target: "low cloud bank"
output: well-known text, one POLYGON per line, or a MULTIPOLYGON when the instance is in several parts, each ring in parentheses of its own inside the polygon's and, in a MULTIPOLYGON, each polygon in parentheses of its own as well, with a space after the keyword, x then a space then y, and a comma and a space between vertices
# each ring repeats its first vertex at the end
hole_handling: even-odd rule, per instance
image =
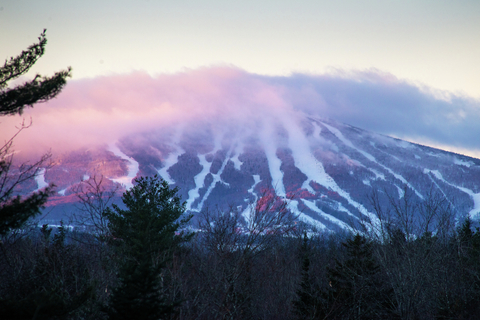
POLYGON ((464 153, 480 157, 480 101, 467 97, 423 88, 396 78, 392 75, 374 71, 317 75, 295 74, 285 77, 261 76, 230 67, 214 67, 187 71, 182 73, 152 77, 142 72, 89 79, 71 80, 63 91, 56 99, 26 110, 22 117, 1 117, 0 139, 6 140, 14 134, 15 128, 23 119, 33 118, 33 125, 15 138, 15 148, 24 154, 41 153, 51 148, 55 154, 71 151, 79 148, 112 143, 128 135, 156 130, 166 126, 197 126, 207 122, 215 127, 238 126, 239 130, 255 130, 255 125, 271 117, 277 118, 288 117, 299 112, 313 116, 326 117, 371 131, 464 153))

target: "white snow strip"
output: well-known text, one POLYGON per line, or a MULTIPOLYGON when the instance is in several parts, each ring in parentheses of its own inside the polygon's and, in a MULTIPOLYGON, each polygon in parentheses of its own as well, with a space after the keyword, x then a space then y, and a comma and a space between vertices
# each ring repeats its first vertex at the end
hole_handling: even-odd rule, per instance
POLYGON ((423 199, 423 196, 402 176, 394 172, 394 171, 380 163, 375 159, 375 157, 368 153, 355 147, 349 140, 345 138, 341 132, 337 129, 330 126, 324 123, 323 123, 333 134, 347 146, 357 151, 363 155, 369 160, 376 163, 377 164, 383 168, 391 174, 396 178, 401 181, 409 187, 416 193, 419 198, 423 199))
POLYGON ((471 190, 466 188, 455 185, 445 180, 442 175, 438 170, 434 170, 424 169, 424 173, 429 173, 433 174, 436 178, 451 186, 456 188, 469 195, 474 203, 474 205, 473 209, 471 209, 469 213, 470 217, 474 218, 476 216, 480 215, 480 193, 475 193, 471 190))
POLYGON ((312 226, 316 227, 319 231, 323 231, 327 229, 325 225, 317 220, 316 220, 301 212, 298 208, 298 201, 294 200, 293 200, 288 203, 288 207, 291 211, 292 212, 298 216, 298 219, 312 226))
MULTIPOLYGON (((400 162, 402 162, 402 160, 392 154, 381 149, 376 147, 375 143, 371 142, 369 143, 377 150, 382 153, 387 155, 392 158, 400 162)), ((400 145, 397 141, 397 146, 404 148, 406 148, 402 145, 400 145)))
POLYGON ((194 177, 195 184, 195 188, 188 191, 188 199, 186 205, 186 209, 188 210, 192 210, 191 206, 192 206, 193 202, 199 197, 199 189, 203 187, 204 186, 205 178, 210 171, 211 163, 206 160, 206 156, 205 154, 203 155, 199 155, 200 164, 202 167, 202 171, 194 177))
POLYGON ((159 174, 161 178, 170 184, 174 184, 175 182, 171 177, 169 173, 168 174, 168 169, 178 162, 178 157, 184 153, 185 151, 180 147, 176 146, 176 150, 168 155, 168 157, 162 162, 164 162, 164 166, 160 169, 158 170, 158 174, 159 174))
POLYGON ((58 194, 62 195, 63 196, 64 196, 67 189, 66 187, 65 189, 63 189, 59 191, 58 190, 58 194))
POLYGON ((274 131, 271 123, 265 122, 265 126, 260 134, 260 138, 264 148, 267 159, 269 169, 272 180, 272 186, 275 190, 276 194, 281 197, 285 197, 286 193, 283 181, 283 173, 280 169, 281 164, 281 160, 277 157, 276 153, 277 147, 274 141, 276 141, 274 131))
POLYGON ((311 201, 305 199, 301 199, 304 204, 311 210, 315 212, 320 216, 341 227, 341 228, 348 229, 350 226, 344 222, 328 214, 327 214, 320 209, 311 201))
POLYGON ((240 161, 239 158, 240 153, 236 152, 235 154, 236 155, 229 159, 233 162, 234 166, 234 168, 239 171, 241 171, 241 165, 244 163, 240 161))
POLYGON ((127 166, 128 170, 127 175, 119 178, 114 179, 110 179, 113 181, 122 185, 127 189, 129 189, 133 187, 133 185, 132 181, 137 175, 139 171, 139 165, 137 161, 123 153, 116 145, 112 144, 110 144, 108 150, 110 151, 115 155, 123 159, 128 161, 128 165, 127 166))
POLYGON ((241 166, 243 163, 243 162, 239 160, 239 156, 243 153, 244 149, 244 147, 243 143, 237 142, 234 153, 235 155, 230 159, 233 163, 236 170, 241 171, 241 166))
POLYGON ((405 193, 405 191, 401 188, 395 184, 396 189, 397 188, 399 195, 399 199, 402 199, 404 197, 405 193))
POLYGON ((174 147, 175 150, 171 153, 168 156, 163 162, 164 166, 160 169, 158 170, 158 174, 159 174, 161 178, 170 184, 174 184, 175 182, 171 177, 169 173, 168 174, 168 169, 178 162, 178 157, 184 153, 186 152, 179 145, 180 140, 180 136, 182 132, 182 130, 177 130, 173 138, 172 139, 172 144, 170 144, 170 146, 174 147))
POLYGON ((401 147, 405 149, 411 149, 416 147, 411 143, 403 140, 396 140, 396 142, 397 146, 401 147))
POLYGON ((331 132, 341 141, 347 146, 357 151, 363 155, 369 160, 373 162, 377 162, 375 158, 370 154, 364 151, 359 149, 352 144, 349 140, 345 138, 341 132, 337 129, 331 126, 324 123, 323 123, 327 128, 330 132, 331 132))
POLYGON ((38 173, 35 177, 35 180, 37 184, 37 188, 35 191, 35 192, 40 190, 46 187, 48 187, 48 183, 46 183, 44 175, 46 170, 45 168, 41 168, 38 173))
POLYGON ((288 133, 289 145, 296 167, 307 176, 307 180, 303 183, 302 188, 308 190, 310 193, 315 194, 315 190, 311 187, 310 182, 314 181, 328 188, 334 189, 338 187, 333 179, 325 171, 322 163, 315 158, 312 154, 310 146, 308 141, 303 133, 301 128, 292 121, 288 121, 284 118, 284 126, 288 133))
POLYGON ((357 219, 359 218, 354 215, 346 208, 339 202, 337 202, 337 210, 343 212, 347 213, 347 214, 353 218, 359 220, 357 219))
POLYGON ((381 173, 374 169, 368 168, 367 169, 372 172, 376 175, 376 179, 380 179, 385 181, 386 179, 385 180, 385 175, 382 173, 381 173))
MULTIPOLYGON (((253 175, 254 180, 254 184, 252 186, 247 192, 253 195, 255 199, 253 202, 254 205, 257 202, 258 198, 258 197, 254 192, 254 190, 257 185, 261 180, 259 175, 253 175)), ((252 209, 251 205, 247 205, 246 209, 242 212, 242 216, 244 217, 246 221, 249 221, 250 215, 253 208, 252 209)), ((245 199, 245 201, 248 201, 248 199, 245 199)))
POLYGON ((436 158, 441 157, 440 154, 435 154, 437 153, 428 152, 430 153, 425 153, 428 155, 434 157, 438 157, 436 158))
POLYGON ((258 198, 256 194, 254 192, 255 187, 259 184, 261 180, 259 175, 253 175, 254 180, 254 184, 252 186, 247 192, 251 194, 255 197, 255 202, 256 202, 258 198))
POLYGON ((444 197, 453 207, 455 207, 453 203, 449 200, 446 194, 443 190, 438 184, 436 180, 433 179, 429 173, 430 173, 430 170, 428 169, 424 169, 424 171, 423 171, 435 185, 438 189, 439 190, 440 190, 444 197))
POLYGON ((352 206, 356 207, 359 211, 370 219, 374 223, 378 223, 378 218, 373 214, 369 212, 359 203, 353 200, 348 193, 339 187, 336 183, 333 178, 326 173, 321 162, 319 161, 312 155, 310 147, 307 140, 304 135, 302 129, 293 123, 292 120, 288 121, 284 118, 284 124, 285 128, 288 132, 289 138, 289 148, 291 149, 295 164, 295 166, 307 176, 307 179, 301 187, 314 194, 316 193, 310 185, 310 182, 313 181, 328 188, 333 191, 338 193, 342 197, 346 199, 352 206))
POLYGON ((229 161, 232 150, 230 149, 227 153, 227 154, 219 170, 216 174, 211 173, 213 177, 213 180, 199 204, 197 208, 197 211, 201 211, 203 207, 205 200, 209 198, 208 197, 218 182, 221 182, 228 186, 229 186, 229 184, 221 180, 221 175, 223 172, 225 167, 229 161))
POLYGON ((474 165, 474 163, 470 161, 464 161, 455 157, 454 158, 454 164, 459 165, 461 165, 467 167, 472 167, 470 166, 474 165))
MULTIPOLYGON (((189 196, 186 205, 187 210, 190 210, 199 212, 201 209, 200 205, 195 209, 192 208, 192 204, 194 203, 196 199, 200 197, 199 192, 200 188, 205 187, 205 179, 209 172, 210 173, 211 166, 213 162, 208 162, 206 159, 206 154, 202 155, 199 155, 200 164, 202 167, 202 171, 194 177, 195 185, 195 189, 189 190, 188 194, 189 196)), ((221 149, 221 141, 222 137, 217 134, 215 141, 214 150, 209 153, 215 155, 216 152, 221 149)), ((203 199, 201 203, 203 206, 203 199)))

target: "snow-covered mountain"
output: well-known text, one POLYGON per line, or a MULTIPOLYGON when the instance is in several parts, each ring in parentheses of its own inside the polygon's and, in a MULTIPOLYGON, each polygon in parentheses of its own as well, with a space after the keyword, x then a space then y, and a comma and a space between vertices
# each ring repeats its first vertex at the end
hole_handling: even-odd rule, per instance
POLYGON ((278 196, 290 198, 289 207, 298 214, 300 219, 321 229, 338 230, 347 227, 352 221, 369 219, 374 212, 368 196, 375 190, 402 198, 406 187, 419 201, 433 191, 444 195, 459 215, 468 214, 475 218, 480 212, 480 160, 384 136, 330 120, 311 117, 299 112, 288 115, 250 118, 237 121, 233 118, 220 123, 214 119, 199 119, 195 124, 163 126, 156 131, 128 136, 109 146, 69 153, 56 158, 55 166, 42 172, 32 190, 52 182, 57 185, 58 194, 52 198, 48 208, 59 208, 76 200, 72 190, 77 184, 96 175, 103 175, 107 186, 120 184, 125 188, 131 187, 133 177, 157 174, 177 188, 191 213, 200 212, 208 207, 233 208, 243 211, 266 191, 275 192, 278 196))

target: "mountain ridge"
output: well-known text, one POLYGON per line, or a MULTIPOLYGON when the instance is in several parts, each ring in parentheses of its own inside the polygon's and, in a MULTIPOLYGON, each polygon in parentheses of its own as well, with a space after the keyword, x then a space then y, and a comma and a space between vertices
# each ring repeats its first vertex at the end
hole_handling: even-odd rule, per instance
POLYGON ((59 190, 49 204, 51 208, 60 203, 70 203, 75 197, 72 191, 76 185, 97 175, 104 175, 108 188, 119 185, 129 189, 135 176, 157 174, 179 190, 189 212, 197 214, 208 207, 218 207, 223 210, 234 208, 243 212, 266 190, 270 190, 282 198, 289 198, 289 208, 299 214, 299 219, 320 229, 336 231, 347 228, 352 221, 376 219, 368 196, 375 190, 380 192, 383 204, 388 205, 387 195, 395 195, 401 199, 405 190, 413 192, 415 201, 422 201, 431 190, 442 194, 454 206, 457 216, 468 214, 475 219, 480 211, 480 188, 476 181, 480 181, 480 160, 374 133, 329 119, 313 117, 299 113, 290 119, 280 118, 255 123, 242 132, 241 122, 238 126, 222 126, 212 123, 200 123, 189 128, 162 128, 157 132, 151 132, 125 137, 116 143, 93 150, 77 151, 56 159, 57 165, 45 172, 42 176, 45 182, 57 184, 59 190))

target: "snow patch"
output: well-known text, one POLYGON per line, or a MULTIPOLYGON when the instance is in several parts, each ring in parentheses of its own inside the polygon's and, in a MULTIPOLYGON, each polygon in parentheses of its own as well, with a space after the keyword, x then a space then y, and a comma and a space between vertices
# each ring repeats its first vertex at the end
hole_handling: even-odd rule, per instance
MULTIPOLYGON (((284 126, 288 133, 289 147, 291 149, 295 164, 298 169, 307 176, 307 180, 303 183, 302 188, 306 189, 313 194, 315 194, 314 189, 310 186, 310 182, 314 181, 337 193, 371 220, 375 225, 379 222, 377 217, 371 213, 362 205, 351 198, 349 194, 338 186, 332 177, 326 173, 322 164, 312 155, 308 141, 305 137, 301 128, 294 124, 292 119, 283 118, 283 122, 284 126)), ((272 155, 272 143, 264 140, 265 150, 270 149, 267 154, 270 170, 275 174, 281 175, 281 178, 283 179, 283 174, 280 170, 280 161, 275 155, 275 159, 272 155)), ((282 181, 281 185, 284 197, 285 189, 283 185, 283 180, 277 181, 282 181)))
POLYGON ((172 166, 178 162, 178 157, 184 153, 186 152, 181 148, 182 147, 176 146, 176 150, 168 155, 168 157, 162 162, 164 162, 164 166, 160 169, 159 168, 158 173, 162 179, 169 183, 171 185, 175 183, 175 182, 168 172, 168 171, 172 166))
POLYGON ((454 158, 454 164, 463 166, 468 167, 472 167, 470 166, 475 165, 474 163, 470 161, 466 161, 459 159, 455 157, 454 158))
POLYGON ((285 197, 286 195, 285 187, 283 181, 283 173, 280 169, 281 164, 281 160, 277 157, 276 153, 277 147, 273 142, 276 136, 271 123, 265 123, 265 127, 260 134, 260 138, 264 148, 267 159, 269 169, 272 180, 272 186, 279 197, 285 197))
POLYGON ((118 183, 122 185, 127 189, 129 189, 133 187, 133 185, 132 181, 137 175, 139 171, 139 165, 137 161, 123 153, 116 145, 112 144, 113 145, 109 145, 108 150, 110 151, 115 155, 127 161, 128 161, 127 167, 128 169, 127 175, 119 178, 111 179, 114 182, 118 183))
POLYGON ((210 171, 211 163, 209 163, 206 159, 206 154, 202 155, 199 155, 200 164, 202 167, 202 171, 194 177, 195 184, 195 188, 188 191, 188 199, 186 205, 186 209, 188 210, 192 210, 191 206, 194 202, 200 195, 199 194, 199 189, 205 186, 204 185, 205 178, 210 171))
POLYGON ((405 193, 405 191, 401 188, 399 186, 395 185, 395 187, 396 187, 399 194, 399 199, 402 199, 404 197, 405 193))
POLYGON ((314 202, 305 199, 301 199, 304 204, 311 210, 318 214, 318 215, 335 224, 346 230, 350 229, 350 226, 344 222, 328 214, 327 214, 317 207, 314 202))
POLYGON ((244 163, 239 160, 239 157, 242 152, 243 152, 244 146, 239 144, 235 149, 235 156, 234 156, 230 159, 233 163, 236 170, 241 171, 241 165, 244 163))
POLYGON ((180 140, 181 130, 177 130, 172 140, 172 144, 169 145, 173 147, 174 147, 175 150, 171 153, 168 156, 163 162, 163 167, 157 170, 160 177, 171 185, 175 183, 175 182, 171 177, 168 171, 172 166, 178 162, 178 157, 186 152, 179 146, 180 140))
MULTIPOLYGON (((255 199, 252 204, 256 204, 258 197, 254 192, 255 187, 256 187, 261 180, 259 175, 253 175, 254 180, 254 184, 252 186, 247 192, 253 195, 255 199)), ((250 203, 242 213, 242 216, 246 219, 244 220, 249 221, 250 215, 253 209, 251 204, 250 203)), ((247 199, 245 199, 245 201, 250 201, 247 199)))
POLYGON ((35 191, 35 192, 40 190, 46 187, 48 187, 48 183, 46 183, 44 175, 46 170, 45 168, 41 168, 38 172, 39 173, 35 176, 35 180, 37 184, 37 188, 35 191))
POLYGON ((385 175, 382 173, 381 173, 374 169, 368 168, 368 170, 374 173, 376 177, 376 179, 380 179, 385 181, 386 179, 385 180, 385 175))
POLYGON ((225 167, 230 159, 231 152, 232 152, 230 148, 223 162, 219 171, 215 174, 211 173, 213 177, 213 180, 206 192, 197 208, 197 211, 200 211, 203 207, 205 201, 208 197, 217 183, 218 182, 220 182, 228 186, 229 186, 229 184, 221 180, 221 175, 223 172, 225 167))
POLYGON ((477 219, 480 215, 480 193, 475 193, 471 190, 467 188, 461 187, 453 184, 445 180, 442 175, 438 170, 434 170, 424 169, 424 173, 430 173, 436 177, 439 180, 451 186, 456 188, 469 195, 474 203, 473 209, 471 209, 469 213, 470 217, 477 219))
POLYGON ((375 157, 368 153, 355 147, 349 140, 345 138, 341 132, 337 129, 330 126, 324 123, 325 126, 340 140, 347 146, 357 151, 363 155, 364 157, 380 166, 391 174, 397 179, 401 181, 412 189, 420 199, 423 199, 423 197, 406 179, 402 176, 394 172, 394 171, 380 163, 375 159, 375 157))
POLYGON ((316 220, 301 212, 298 208, 298 201, 294 200, 293 200, 288 203, 288 207, 290 211, 297 215, 298 219, 304 222, 309 225, 316 227, 319 231, 323 231, 327 230, 326 226, 322 223, 317 220, 316 220))

